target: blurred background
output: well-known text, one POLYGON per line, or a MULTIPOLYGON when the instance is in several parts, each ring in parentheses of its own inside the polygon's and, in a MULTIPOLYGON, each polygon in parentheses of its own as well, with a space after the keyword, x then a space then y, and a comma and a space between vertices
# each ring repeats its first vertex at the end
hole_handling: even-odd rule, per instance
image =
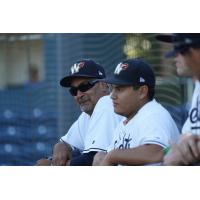
POLYGON ((155 72, 157 80, 156 85, 156 99, 169 110, 176 122, 179 129, 180 130, 187 116, 187 112, 190 102, 193 89, 193 85, 192 80, 177 76, 173 59, 166 59, 163 55, 167 50, 171 49, 171 45, 157 42, 153 33, 138 34, 117 34, 119 33, 99 34, 51 34, 2 34, 0 36, 0 165, 34 165, 37 159, 51 155, 53 146, 68 129, 77 118, 80 113, 79 109, 66 89, 59 86, 59 81, 68 71, 72 64, 81 58, 91 58, 98 62, 104 66, 108 75, 112 72, 118 63, 126 58, 143 57, 151 64, 155 72))

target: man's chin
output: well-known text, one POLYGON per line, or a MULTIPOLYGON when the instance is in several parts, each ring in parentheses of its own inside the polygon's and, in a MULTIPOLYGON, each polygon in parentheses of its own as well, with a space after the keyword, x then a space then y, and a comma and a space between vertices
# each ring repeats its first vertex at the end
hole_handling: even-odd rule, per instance
POLYGON ((114 112, 119 115, 122 115, 122 112, 118 111, 120 110, 114 109, 114 112))
POLYGON ((87 113, 87 114, 91 113, 91 109, 87 106, 80 106, 81 111, 87 113))

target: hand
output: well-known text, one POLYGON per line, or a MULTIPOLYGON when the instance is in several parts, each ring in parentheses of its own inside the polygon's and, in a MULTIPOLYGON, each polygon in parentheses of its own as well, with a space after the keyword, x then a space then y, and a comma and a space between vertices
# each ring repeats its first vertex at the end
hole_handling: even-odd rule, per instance
POLYGON ((112 153, 116 150, 113 150, 111 151, 105 155, 103 159, 102 160, 99 165, 102 166, 112 166, 113 164, 111 161, 112 153))
POLYGON ((164 158, 163 166, 164 165, 190 165, 195 163, 200 160, 200 136, 197 135, 185 134, 181 136, 181 137, 177 144, 173 145, 170 151, 164 158))
POLYGON ((113 165, 109 160, 108 156, 105 156, 101 163, 100 162, 100 166, 112 166, 113 165))
POLYGON ((96 153, 96 155, 94 157, 92 165, 95 166, 99 166, 101 162, 102 162, 106 155, 106 153, 104 152, 100 152, 96 153))
POLYGON ((62 142, 57 143, 54 147, 52 161, 52 165, 57 166, 66 166, 68 160, 70 160, 71 155, 71 151, 68 146, 64 143, 62 142))
POLYGON ((36 166, 50 166, 51 164, 51 160, 45 159, 43 159, 45 158, 41 159, 36 162, 36 166))
POLYGON ((163 161, 163 165, 168 166, 173 166, 184 165, 184 159, 179 149, 178 150, 178 146, 174 144, 171 148, 167 155, 164 157, 163 161))

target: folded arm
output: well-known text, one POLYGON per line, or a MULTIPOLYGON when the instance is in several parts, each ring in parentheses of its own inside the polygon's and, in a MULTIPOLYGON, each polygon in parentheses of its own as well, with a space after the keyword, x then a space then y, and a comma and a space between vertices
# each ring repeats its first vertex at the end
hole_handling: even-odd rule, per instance
POLYGON ((144 165, 154 163, 158 163, 162 161, 163 157, 163 147, 153 144, 146 144, 135 148, 125 149, 116 149, 109 152, 104 158, 100 164, 101 165, 119 165, 117 164, 126 165, 144 165))
POLYGON ((70 145, 66 143, 62 142, 58 142, 54 147, 53 152, 52 161, 52 165, 63 166, 65 166, 66 165, 68 160, 70 160, 71 156, 72 149, 70 145))

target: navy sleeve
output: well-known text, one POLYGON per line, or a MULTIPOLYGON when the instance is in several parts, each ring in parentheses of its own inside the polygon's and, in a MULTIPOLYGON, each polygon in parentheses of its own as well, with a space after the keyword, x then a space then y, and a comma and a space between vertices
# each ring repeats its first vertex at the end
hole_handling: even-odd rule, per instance
POLYGON ((93 161, 94 155, 98 152, 91 152, 87 153, 84 153, 84 154, 73 157, 73 155, 70 161, 70 166, 91 166, 93 161))

